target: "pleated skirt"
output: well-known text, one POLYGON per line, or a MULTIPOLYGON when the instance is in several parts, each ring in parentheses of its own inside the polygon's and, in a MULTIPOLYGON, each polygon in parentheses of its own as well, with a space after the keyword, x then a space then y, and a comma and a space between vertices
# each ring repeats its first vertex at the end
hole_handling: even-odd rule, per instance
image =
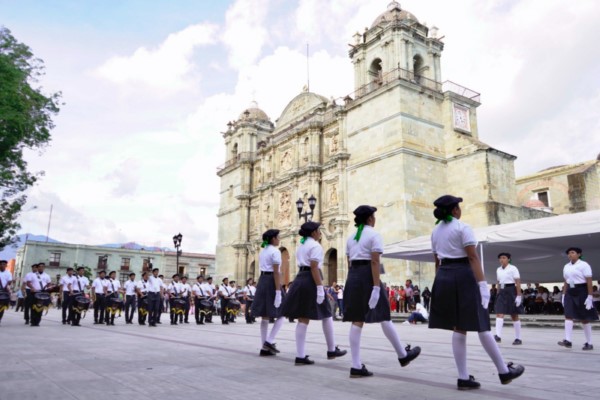
POLYGON ((291 285, 282 303, 282 314, 286 317, 295 319, 300 318, 304 318, 312 320, 321 320, 327 318, 332 317, 332 312, 330 304, 326 295, 324 301, 320 304, 316 303, 317 293, 317 289, 314 280, 310 271, 299 271, 291 285))

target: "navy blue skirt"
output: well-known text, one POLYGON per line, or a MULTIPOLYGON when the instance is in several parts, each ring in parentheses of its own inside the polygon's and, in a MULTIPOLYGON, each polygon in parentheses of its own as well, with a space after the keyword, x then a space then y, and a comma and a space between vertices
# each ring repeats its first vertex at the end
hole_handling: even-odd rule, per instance
POLYGON ((431 299, 429 323, 429 328, 437 329, 484 332, 490 330, 490 319, 488 310, 483 308, 479 287, 468 262, 456 262, 440 266, 436 274, 431 292, 431 299))
POLYGON ((344 298, 343 321, 372 323, 376 323, 391 320, 390 306, 388 296, 383 284, 380 283, 380 296, 377 304, 374 309, 370 309, 368 305, 373 286, 373 279, 370 265, 362 265, 349 268, 348 276, 344 288, 344 298))
POLYGON ((523 313, 523 305, 516 307, 515 303, 516 297, 516 286, 510 286, 503 289, 499 289, 496 299, 494 309, 496 314, 501 314, 514 315, 523 313))
POLYGON ((594 321, 599 319, 597 310, 593 307, 588 311, 585 307, 585 301, 588 295, 586 284, 580 284, 572 288, 568 287, 564 300, 564 312, 565 318, 581 321, 594 321))
MULTIPOLYGON (((254 299, 251 303, 250 314, 255 317, 259 317, 278 318, 282 316, 282 307, 275 308, 274 304, 275 294, 275 282, 273 274, 261 274, 257 286, 254 299)), ((282 290, 282 301, 283 303, 284 294, 282 290)))
POLYGON ((283 316, 294 319, 303 318, 314 320, 321 320, 327 318, 332 317, 332 312, 330 304, 326 295, 324 301, 320 304, 316 303, 317 293, 316 285, 312 276, 311 271, 300 271, 291 284, 282 303, 281 307, 283 316))

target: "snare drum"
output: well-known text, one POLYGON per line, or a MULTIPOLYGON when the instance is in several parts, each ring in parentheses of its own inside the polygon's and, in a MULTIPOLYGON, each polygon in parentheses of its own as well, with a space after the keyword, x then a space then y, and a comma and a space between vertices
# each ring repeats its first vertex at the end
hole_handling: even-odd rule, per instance
POLYGON ((49 293, 45 292, 36 292, 34 295, 35 305, 41 308, 45 308, 49 306, 51 302, 51 297, 49 293))
POLYGON ((240 309, 241 307, 241 303, 238 301, 234 299, 230 299, 232 300, 229 300, 228 307, 226 311, 230 313, 237 313, 240 309))
POLYGON ((186 304, 186 300, 179 298, 175 298, 171 300, 171 306, 176 314, 183 314, 185 311, 186 304))
POLYGON ((199 305, 200 310, 208 311, 212 310, 213 306, 213 304, 211 301, 202 299, 204 300, 200 300, 199 305))
POLYGON ((0 291, 0 312, 4 311, 8 309, 10 305, 10 294, 6 291, 0 291))
POLYGON ((48 283, 44 289, 44 292, 51 293, 59 293, 60 291, 60 286, 55 284, 49 283, 49 285, 48 283))
POLYGON ((89 310, 90 304, 90 300, 84 296, 82 295, 78 295, 80 296, 75 297, 73 308, 75 312, 81 313, 81 312, 89 310))

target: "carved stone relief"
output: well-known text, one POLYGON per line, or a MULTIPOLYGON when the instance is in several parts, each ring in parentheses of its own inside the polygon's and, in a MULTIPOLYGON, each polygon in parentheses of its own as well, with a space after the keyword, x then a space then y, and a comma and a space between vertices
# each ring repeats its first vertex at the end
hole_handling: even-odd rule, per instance
POLYGON ((292 207, 290 193, 286 191, 280 194, 279 205, 278 222, 283 225, 287 223, 290 219, 292 207))

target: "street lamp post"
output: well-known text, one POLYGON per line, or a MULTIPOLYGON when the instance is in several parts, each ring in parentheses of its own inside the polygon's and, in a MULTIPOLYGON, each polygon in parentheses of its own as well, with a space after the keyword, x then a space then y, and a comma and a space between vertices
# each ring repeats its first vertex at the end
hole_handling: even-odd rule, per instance
POLYGON ((183 234, 179 233, 178 234, 173 236, 173 241, 176 251, 176 269, 175 273, 179 273, 179 258, 182 253, 181 246, 182 239, 182 235, 183 234))
POLYGON ((312 194, 308 199, 309 206, 310 210, 303 213, 304 203, 304 201, 300 198, 296 201, 296 205, 299 217, 300 220, 300 218, 304 218, 305 222, 307 222, 311 220, 313 215, 314 215, 314 209, 318 200, 312 194))

